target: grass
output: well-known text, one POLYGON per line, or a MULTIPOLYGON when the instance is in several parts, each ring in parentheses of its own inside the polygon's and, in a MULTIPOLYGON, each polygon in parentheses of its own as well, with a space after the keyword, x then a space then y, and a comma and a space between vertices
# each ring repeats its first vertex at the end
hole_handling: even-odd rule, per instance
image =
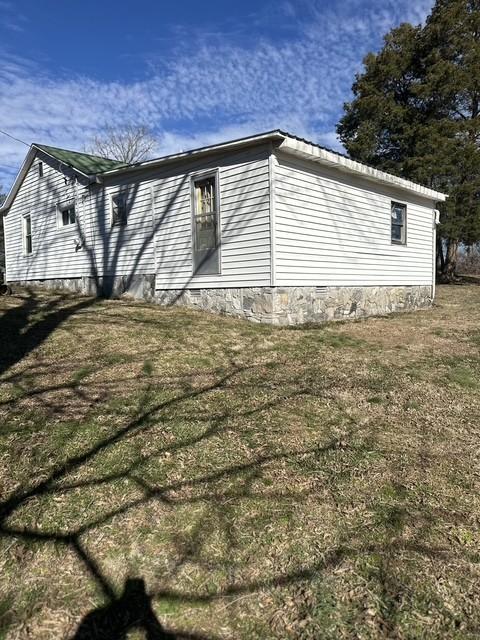
POLYGON ((124 301, 98 301, 51 294, 21 294, 0 300, 0 332, 3 342, 0 371, 0 639, 114 638, 117 621, 132 629, 129 639, 145 637, 135 626, 154 624, 178 638, 340 638, 477 638, 480 633, 480 514, 478 456, 480 413, 479 286, 439 287, 437 305, 431 310, 343 324, 280 329, 183 309, 163 308, 124 301))

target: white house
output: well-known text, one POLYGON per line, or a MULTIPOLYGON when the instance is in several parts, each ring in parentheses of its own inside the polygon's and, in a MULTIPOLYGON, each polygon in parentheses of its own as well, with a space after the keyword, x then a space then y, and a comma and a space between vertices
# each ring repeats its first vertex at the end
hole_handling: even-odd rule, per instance
POLYGON ((175 302, 277 324, 349 318, 430 305, 434 297, 436 203, 445 200, 446 195, 369 167, 279 130, 131 165, 33 143, 1 210, 4 218, 7 282, 65 288, 83 293, 118 295, 125 293, 165 303, 175 302))

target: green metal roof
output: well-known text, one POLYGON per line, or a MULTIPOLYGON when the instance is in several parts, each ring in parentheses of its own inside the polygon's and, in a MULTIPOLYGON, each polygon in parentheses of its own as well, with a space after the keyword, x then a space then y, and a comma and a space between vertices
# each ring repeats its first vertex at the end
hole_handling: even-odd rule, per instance
POLYGON ((125 163, 89 154, 77 152, 59 148, 33 143, 35 147, 41 150, 63 163, 85 174, 90 175, 129 166, 125 163))

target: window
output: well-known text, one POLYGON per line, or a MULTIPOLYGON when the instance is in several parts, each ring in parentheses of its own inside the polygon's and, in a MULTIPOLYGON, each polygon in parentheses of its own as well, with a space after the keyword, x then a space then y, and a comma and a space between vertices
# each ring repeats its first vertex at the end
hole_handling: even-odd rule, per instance
POLYGON ((199 275, 215 274, 220 272, 218 230, 219 204, 217 175, 193 179, 192 197, 193 201, 193 254, 194 272, 199 275))
POLYGON ((76 224, 76 218, 75 207, 73 203, 65 205, 57 205, 57 224, 58 228, 68 227, 76 224))
POLYGON ((122 226, 127 224, 127 192, 122 192, 111 196, 111 226, 122 226))
POLYGON ((43 162, 39 161, 41 162, 38 162, 38 174, 39 178, 42 178, 44 174, 43 162))
POLYGON ((406 216, 407 208, 405 204, 391 201, 391 242, 397 244, 406 244, 406 216))
POLYGON ((22 225, 23 247, 24 255, 28 255, 32 253, 32 232, 31 215, 25 215, 22 219, 22 225))

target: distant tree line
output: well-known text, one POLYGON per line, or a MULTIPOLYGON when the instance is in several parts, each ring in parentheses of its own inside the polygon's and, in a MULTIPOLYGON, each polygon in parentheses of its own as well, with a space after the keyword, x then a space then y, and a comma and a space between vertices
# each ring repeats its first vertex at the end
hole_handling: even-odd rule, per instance
POLYGON ((392 172, 448 194, 447 202, 440 205, 441 215, 437 246, 437 266, 439 277, 447 282, 455 277, 459 246, 470 247, 480 240, 480 7, 478 0, 437 0, 424 26, 415 26, 405 23, 389 32, 384 39, 384 46, 378 54, 370 53, 364 58, 364 71, 357 75, 353 87, 353 100, 344 105, 344 114, 337 127, 337 132, 348 153, 354 158, 377 168, 392 172))

